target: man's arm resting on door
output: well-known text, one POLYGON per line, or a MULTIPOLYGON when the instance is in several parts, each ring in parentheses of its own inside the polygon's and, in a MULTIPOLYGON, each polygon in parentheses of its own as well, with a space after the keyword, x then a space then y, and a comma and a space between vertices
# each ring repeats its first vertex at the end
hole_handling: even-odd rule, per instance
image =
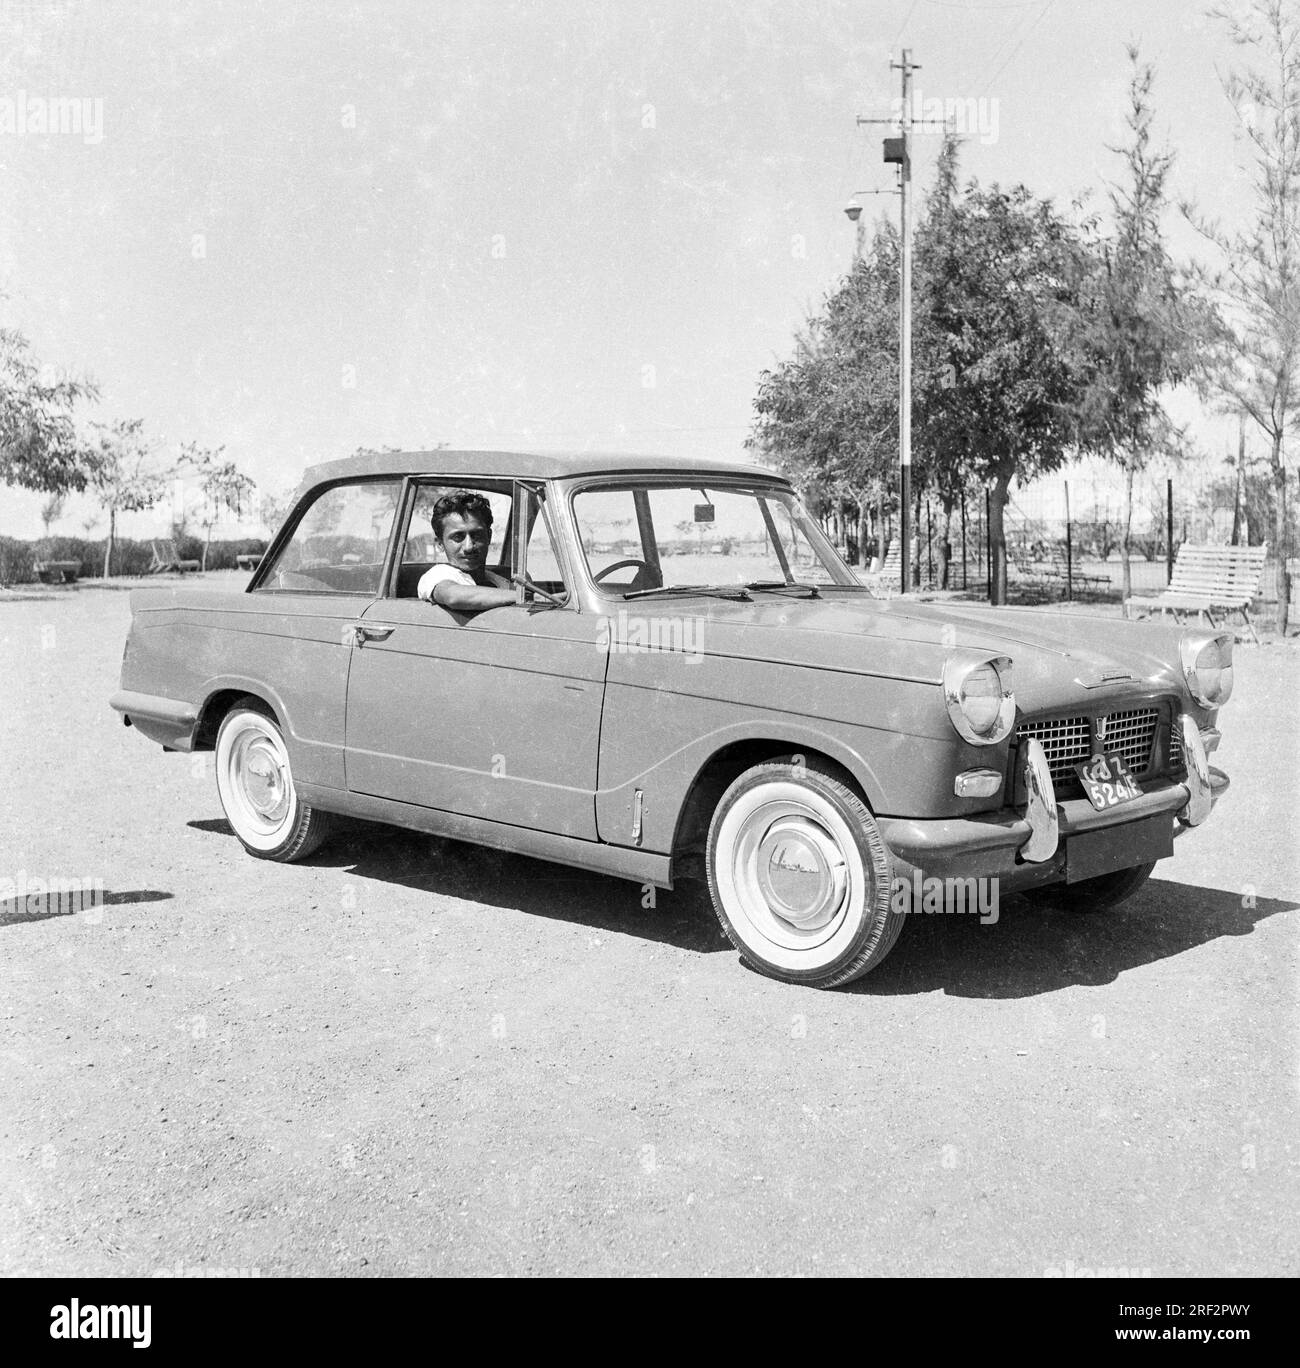
POLYGON ((484 610, 515 603, 517 595, 513 589, 467 585, 451 580, 441 580, 433 587, 432 600, 448 610, 462 612, 484 610))

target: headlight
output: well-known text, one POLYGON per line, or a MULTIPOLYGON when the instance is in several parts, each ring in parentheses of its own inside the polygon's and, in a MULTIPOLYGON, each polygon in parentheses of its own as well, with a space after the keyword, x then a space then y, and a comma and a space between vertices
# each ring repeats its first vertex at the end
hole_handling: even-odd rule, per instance
POLYGON ((954 727, 965 740, 976 745, 995 745, 1010 735, 1014 723, 1016 708, 1010 682, 1011 658, 981 656, 978 652, 960 651, 949 656, 943 669, 943 690, 948 713, 954 727))
POLYGON ((1190 693, 1198 703, 1207 708, 1218 708, 1230 698, 1233 685, 1233 672, 1232 661, 1234 638, 1231 633, 1214 633, 1198 631, 1185 633, 1180 641, 1180 657, 1183 675, 1190 693))

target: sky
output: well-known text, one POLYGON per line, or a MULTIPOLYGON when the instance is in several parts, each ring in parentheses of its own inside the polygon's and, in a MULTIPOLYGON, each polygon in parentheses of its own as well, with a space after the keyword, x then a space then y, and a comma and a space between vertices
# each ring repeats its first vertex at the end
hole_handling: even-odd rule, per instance
MULTIPOLYGON (((1220 78, 1236 59, 1221 23, 1180 0, 688 0, 396 3, 392 0, 175 0, 163 3, 0 1, 0 319, 28 336, 39 359, 98 382, 97 419, 140 417, 164 453, 187 441, 222 448, 267 490, 291 488, 305 466, 367 446, 636 451, 742 459, 758 376, 788 353, 794 332, 850 265, 854 231, 841 209, 854 191, 893 188, 877 126, 859 127, 856 117, 890 117, 899 87, 889 61, 910 47, 919 99, 975 101, 961 171, 984 182, 1021 183, 1064 206, 1086 191, 1101 208, 1106 178, 1119 175, 1129 40, 1156 66, 1157 129, 1177 154, 1171 188, 1230 225, 1249 209, 1250 181, 1220 78), (79 126, 42 131, 35 110, 51 99, 78 100, 79 126)), ((39 497, 0 488, 0 533, 37 536, 39 497)), ((921 135, 914 150, 917 189, 928 183, 939 140, 921 135)), ((1199 251, 1197 235, 1173 213, 1167 224, 1175 251, 1199 251)), ((897 213, 894 196, 868 196, 866 214, 897 213)), ((58 530, 79 533, 84 509, 73 503, 58 530)), ((124 525, 145 535, 149 514, 124 525)))

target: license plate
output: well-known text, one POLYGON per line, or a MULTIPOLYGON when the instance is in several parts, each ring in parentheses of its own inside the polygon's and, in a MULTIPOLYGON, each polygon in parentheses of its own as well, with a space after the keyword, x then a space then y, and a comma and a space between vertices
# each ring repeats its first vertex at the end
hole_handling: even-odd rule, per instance
POLYGON ((1075 770, 1094 808, 1100 811, 1108 810, 1140 796, 1141 790, 1119 754, 1107 753, 1075 765, 1075 770))

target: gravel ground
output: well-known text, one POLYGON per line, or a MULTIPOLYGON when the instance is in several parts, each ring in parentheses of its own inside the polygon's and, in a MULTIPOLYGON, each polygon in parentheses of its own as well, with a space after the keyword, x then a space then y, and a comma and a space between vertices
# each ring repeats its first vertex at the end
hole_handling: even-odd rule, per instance
POLYGON ((1242 647, 1219 760, 1235 784, 1208 826, 1183 838, 1143 892, 1122 910, 1090 918, 1007 898, 999 921, 915 918, 883 968, 835 994, 788 987, 744 970, 693 893, 664 894, 646 910, 637 885, 359 823, 303 866, 275 866, 247 858, 222 819, 209 758, 161 754, 108 710, 129 617, 126 595, 88 588, 2 604, 0 877, 98 877, 108 892, 101 913, 35 916, 13 898, 0 903, 0 1274, 135 1275, 166 1269, 302 1274, 1015 1274, 1106 1267, 1168 1275, 1297 1274, 1297 774, 1300 770, 1300 653, 1295 644, 1242 647))

